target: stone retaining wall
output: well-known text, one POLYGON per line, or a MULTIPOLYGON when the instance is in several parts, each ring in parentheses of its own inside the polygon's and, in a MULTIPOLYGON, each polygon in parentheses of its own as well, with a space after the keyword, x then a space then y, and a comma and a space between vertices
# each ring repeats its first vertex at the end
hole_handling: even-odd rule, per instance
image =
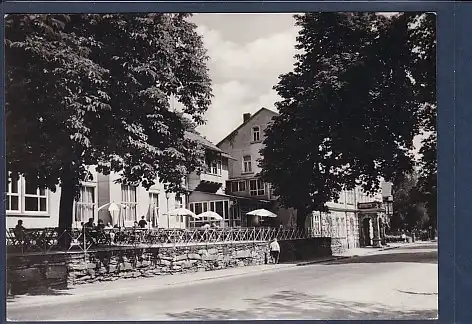
MULTIPOLYGON (((126 278, 148 277, 202 271, 209 271, 228 268, 263 264, 267 262, 268 254, 268 242, 236 242, 222 244, 192 245, 181 247, 166 247, 141 249, 135 248, 122 249, 118 248, 82 253, 72 253, 20 256, 7 255, 7 280, 12 294, 20 294, 38 289, 51 288, 64 288, 80 284, 101 281, 111 281, 126 278)), ((280 262, 286 262, 304 260, 331 255, 331 251, 329 239, 318 238, 301 240, 280 241, 281 249, 280 262)))

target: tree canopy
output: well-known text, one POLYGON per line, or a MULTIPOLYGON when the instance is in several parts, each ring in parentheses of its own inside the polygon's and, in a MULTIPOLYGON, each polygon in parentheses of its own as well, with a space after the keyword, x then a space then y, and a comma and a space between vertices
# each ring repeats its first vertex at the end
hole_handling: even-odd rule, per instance
MULTIPOLYGON (((296 25, 300 28, 296 46, 298 51, 293 71, 280 76, 280 81, 274 88, 282 99, 275 104, 279 112, 266 131, 265 147, 260 151, 263 157, 260 162, 263 179, 272 184, 283 205, 298 208, 298 223, 301 227, 309 210, 324 210, 326 202, 338 199, 340 191, 360 185, 367 193, 376 192, 380 186, 380 177, 391 181, 412 170, 415 164, 413 152, 413 138, 425 131, 432 135, 424 139, 423 152, 435 146, 435 14, 405 13, 388 18, 374 13, 309 13, 295 16, 296 25)), ((435 155, 429 151, 421 159, 431 170, 422 176, 427 177, 435 173, 435 155)))
POLYGON ((170 192, 184 192, 182 179, 189 172, 201 167, 202 151, 195 148, 197 144, 185 138, 184 133, 190 120, 197 125, 203 123, 203 116, 211 102, 211 81, 208 75, 206 50, 194 24, 188 21, 188 14, 79 14, 75 15, 9 15, 5 20, 7 170, 13 175, 23 175, 40 187, 55 190, 57 185, 61 185, 60 227, 71 227, 73 198, 77 196, 80 183, 86 176, 87 166, 95 164, 101 173, 119 172, 123 182, 142 185, 148 189, 158 177, 170 192), (169 108, 171 95, 184 107, 182 115, 169 108))

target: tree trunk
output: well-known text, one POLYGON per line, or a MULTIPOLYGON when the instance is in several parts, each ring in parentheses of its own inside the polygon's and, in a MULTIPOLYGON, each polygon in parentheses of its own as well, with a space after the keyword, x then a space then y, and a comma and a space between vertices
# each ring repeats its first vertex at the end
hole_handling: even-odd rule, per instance
POLYGON ((68 247, 70 243, 71 239, 70 235, 67 235, 71 232, 72 226, 73 213, 74 193, 74 183, 72 179, 72 175, 65 172, 61 178, 61 193, 59 211, 59 235, 63 234, 62 235, 59 241, 59 244, 64 247, 68 247))

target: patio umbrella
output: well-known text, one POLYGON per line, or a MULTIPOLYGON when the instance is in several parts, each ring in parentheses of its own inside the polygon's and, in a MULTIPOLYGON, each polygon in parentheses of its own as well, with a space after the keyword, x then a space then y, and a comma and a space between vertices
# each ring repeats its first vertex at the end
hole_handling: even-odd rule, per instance
POLYGON ((207 211, 197 215, 201 218, 211 218, 220 221, 224 218, 217 213, 212 211, 207 211))
POLYGON ((178 208, 168 212, 168 215, 173 216, 189 216, 197 219, 201 217, 197 215, 191 211, 185 208, 178 208))
POLYGON ((113 225, 116 224, 120 223, 119 222, 118 218, 120 213, 120 208, 117 204, 113 203, 112 202, 109 206, 108 210, 111 216, 113 225))
POLYGON ((277 216, 277 215, 267 210, 263 209, 258 209, 247 213, 246 215, 255 216, 263 217, 276 218, 277 216))

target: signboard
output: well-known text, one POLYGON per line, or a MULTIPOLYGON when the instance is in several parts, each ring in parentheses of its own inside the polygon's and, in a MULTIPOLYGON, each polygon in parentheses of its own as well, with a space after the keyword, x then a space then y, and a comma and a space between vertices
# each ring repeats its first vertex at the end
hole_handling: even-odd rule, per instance
POLYGON ((379 202, 366 202, 364 203, 358 203, 358 209, 374 209, 381 208, 381 203, 379 202))

